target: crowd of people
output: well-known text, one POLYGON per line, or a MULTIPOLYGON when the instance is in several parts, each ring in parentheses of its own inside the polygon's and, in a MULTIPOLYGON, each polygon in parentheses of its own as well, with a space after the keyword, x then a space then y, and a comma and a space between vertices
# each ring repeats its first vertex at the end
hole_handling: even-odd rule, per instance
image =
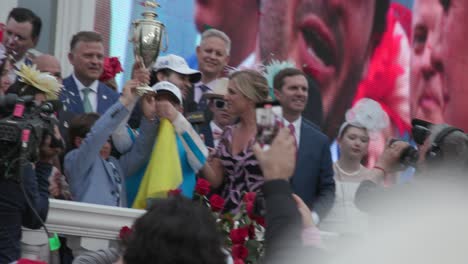
MULTIPOLYGON (((106 263, 208 263, 232 263, 210 210, 192 201, 197 179, 204 178, 212 185, 210 193, 219 195, 226 200, 221 212, 234 214, 240 210, 245 192, 258 192, 265 205, 265 263, 308 263, 313 259, 325 263, 333 260, 337 252, 368 236, 395 224, 395 215, 402 211, 413 219, 420 219, 416 209, 426 213, 429 201, 448 217, 455 217, 443 205, 448 204, 457 211, 461 199, 466 196, 460 187, 468 180, 465 176, 468 163, 468 121, 463 113, 463 96, 468 54, 461 47, 468 29, 462 22, 468 11, 468 4, 463 1, 415 0, 412 25, 409 34, 388 16, 389 1, 366 0, 360 5, 346 1, 324 1, 315 5, 304 2, 295 9, 285 0, 252 1, 245 9, 254 11, 261 2, 265 14, 258 18, 259 46, 251 35, 243 46, 237 43, 244 38, 212 28, 205 30, 195 51, 197 70, 176 54, 160 55, 151 68, 146 69, 138 58, 131 70, 131 79, 118 88, 113 77, 122 70, 115 58, 105 58, 103 38, 98 32, 78 31, 70 41, 68 59, 73 68, 72 75, 63 78, 59 61, 52 55, 31 56, 28 51, 36 46, 41 32, 41 18, 27 8, 14 8, 8 15, 0 48, 0 95, 32 96, 36 105, 49 101, 60 101, 62 106, 54 115, 57 120, 53 135, 47 135, 41 143, 38 161, 25 167, 20 183, 0 176, 0 204, 0 263, 10 263, 20 258, 21 226, 39 228, 47 216, 48 197, 110 206, 129 207, 144 204, 147 212, 135 222, 132 234, 121 248, 75 256, 75 263, 85 263, 96 254, 112 256, 106 263), (385 51, 381 44, 399 33, 408 35, 410 51, 410 111, 385 104, 364 88, 378 78, 361 79, 370 63, 385 51), (172 127, 181 180, 178 187, 182 195, 163 199, 159 197, 142 197, 139 191, 155 146, 160 140, 165 126, 172 127), (267 150, 256 141, 257 132, 256 109, 260 103, 271 101, 273 97, 282 106, 281 127, 267 150), (236 53, 236 65, 247 67, 255 48, 260 51, 256 60, 294 60, 299 67, 285 66, 269 77, 257 69, 239 69, 226 73, 232 52, 236 53), (407 111, 407 117, 416 118, 410 143, 400 139, 386 140, 377 156, 372 151, 372 142, 405 125, 403 121, 407 111), (413 181, 404 185, 391 185, 408 164, 417 168, 413 181), (448 188, 443 198, 435 202, 432 194, 441 186, 448 188), (203 113, 203 124, 199 127, 191 122, 192 113, 203 113), (33 201, 33 209, 20 194, 23 185, 33 201), (328 33, 318 15, 334 27, 328 33), (288 16, 294 14, 301 25, 299 30, 288 16), (152 89, 141 95, 141 84, 147 84, 152 89), (314 117, 323 109, 323 119, 314 117), (336 138, 336 156, 331 145, 336 138), (50 143, 54 140, 62 142, 58 146, 50 143), (261 31, 265 26, 276 29, 261 31), (37 218, 30 209, 39 211, 37 218), (326 16, 340 17, 336 21, 326 16), (358 99, 350 108, 352 99, 358 99)), ((385 95, 401 105, 400 90, 385 95)), ((71 263, 73 256, 61 250, 61 263, 71 263)), ((1 118, 7 118, 14 110, 2 109, 1 118)), ((359 263, 372 260, 364 254, 359 263)), ((198 25, 206 18, 197 15, 198 25)))

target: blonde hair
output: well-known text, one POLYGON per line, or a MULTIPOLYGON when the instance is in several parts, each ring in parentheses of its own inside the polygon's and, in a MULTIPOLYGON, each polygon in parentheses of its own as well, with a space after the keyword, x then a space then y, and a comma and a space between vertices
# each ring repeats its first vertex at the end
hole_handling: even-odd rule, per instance
POLYGON ((256 71, 252 70, 243 70, 232 73, 228 78, 233 81, 241 93, 248 98, 256 103, 262 102, 268 99, 269 91, 268 84, 266 79, 263 75, 256 71))

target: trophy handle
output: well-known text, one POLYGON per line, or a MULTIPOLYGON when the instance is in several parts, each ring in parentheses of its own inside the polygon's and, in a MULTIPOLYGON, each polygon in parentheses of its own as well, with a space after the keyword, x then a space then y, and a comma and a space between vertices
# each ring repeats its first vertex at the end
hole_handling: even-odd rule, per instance
POLYGON ((161 28, 163 29, 162 31, 162 35, 164 35, 164 41, 165 39, 164 43, 165 41, 164 45, 165 44, 163 49, 161 50, 164 52, 166 52, 168 49, 168 34, 165 28, 166 27, 161 28))

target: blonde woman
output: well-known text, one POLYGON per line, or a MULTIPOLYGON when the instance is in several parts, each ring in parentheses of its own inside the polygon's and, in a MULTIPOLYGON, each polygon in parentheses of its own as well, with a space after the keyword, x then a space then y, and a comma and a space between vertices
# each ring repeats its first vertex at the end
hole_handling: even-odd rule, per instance
POLYGON ((230 115, 239 117, 239 122, 234 125, 226 127, 216 150, 211 153, 208 163, 204 171, 206 177, 215 188, 220 188, 221 195, 225 200, 225 206, 224 211, 236 211, 242 198, 243 192, 254 192, 259 191, 263 181, 263 175, 252 149, 257 131, 255 108, 255 104, 266 100, 268 96, 268 86, 267 81, 263 75, 255 71, 249 70, 234 72, 229 78, 228 91, 225 100, 227 104, 227 110, 230 115))

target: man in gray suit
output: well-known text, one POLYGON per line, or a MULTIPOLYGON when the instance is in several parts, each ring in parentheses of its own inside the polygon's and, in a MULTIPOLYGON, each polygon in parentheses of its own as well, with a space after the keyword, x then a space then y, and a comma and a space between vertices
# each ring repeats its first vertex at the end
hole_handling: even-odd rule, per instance
POLYGON ((64 170, 69 182, 73 199, 77 201, 105 205, 127 207, 124 177, 134 174, 149 158, 156 135, 158 122, 155 120, 156 112, 154 97, 144 98, 142 105, 144 118, 142 118, 140 134, 131 150, 121 156, 118 160, 110 155, 111 147, 109 140, 112 133, 118 126, 130 113, 131 107, 137 101, 135 90, 140 81, 132 80, 126 84, 118 101, 113 105, 100 117, 95 113, 89 113, 78 116, 72 120, 69 131, 71 144, 75 148, 65 155, 64 170))
POLYGON ((296 167, 293 175, 291 179, 292 188, 295 193, 302 198, 311 210, 315 224, 318 224, 327 214, 333 205, 335 196, 335 184, 328 138, 322 133, 318 127, 301 116, 306 106, 308 99, 308 83, 304 73, 300 70, 295 68, 287 68, 280 71, 274 78, 274 84, 273 82, 275 96, 282 106, 285 127, 288 127, 295 138, 297 149, 297 154, 296 167))

